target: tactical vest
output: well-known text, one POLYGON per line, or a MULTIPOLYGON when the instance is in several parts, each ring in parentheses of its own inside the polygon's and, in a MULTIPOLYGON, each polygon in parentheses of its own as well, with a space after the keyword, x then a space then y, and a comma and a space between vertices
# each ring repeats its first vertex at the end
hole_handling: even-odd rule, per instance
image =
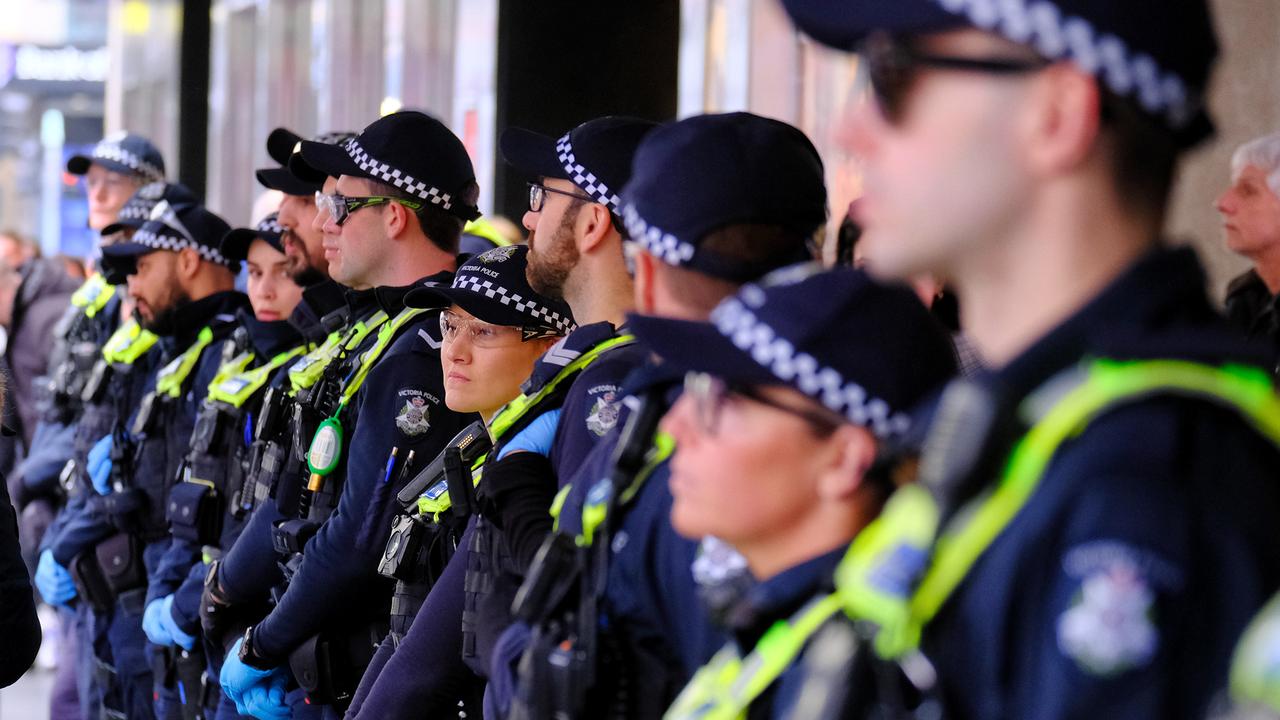
POLYGON ((1268 375, 1259 369, 1239 366, 1214 367, 1180 360, 1096 361, 1069 376, 1053 379, 1021 404, 1037 420, 1011 451, 1000 480, 953 515, 954 520, 941 528, 942 509, 930 489, 919 484, 905 485, 893 494, 880 516, 857 535, 836 572, 836 593, 815 598, 792 618, 775 624, 745 658, 730 644, 696 674, 665 716, 668 720, 745 718, 748 707, 793 663, 821 626, 840 612, 868 630, 871 648, 879 658, 909 667, 928 663, 918 649, 922 632, 967 575, 977 560, 1028 502, 1061 445, 1084 431, 1094 420, 1118 408, 1156 396, 1181 396, 1218 405, 1238 413, 1257 432, 1280 447, 1280 400, 1268 375))
MULTIPOLYGON (((513 561, 504 534, 483 514, 476 516, 467 555, 464 607, 462 619, 463 635, 462 656, 469 665, 483 664, 491 654, 491 645, 500 629, 509 625, 511 601, 527 568, 517 567, 513 561)), ((613 350, 635 344, 634 335, 622 334, 600 341, 584 351, 533 394, 523 394, 512 401, 495 416, 490 428, 495 444, 488 457, 498 458, 506 444, 530 423, 546 412, 561 407, 574 380, 587 368, 613 350)), ((477 671, 487 675, 488 668, 475 667, 477 671)))
POLYGON ((77 418, 84 402, 82 398, 87 382, 92 376, 102 342, 105 329, 113 323, 114 318, 100 317, 115 295, 115 286, 108 284, 100 274, 93 274, 72 296, 70 305, 53 329, 55 340, 50 356, 48 375, 35 381, 42 416, 48 421, 62 423, 71 422, 77 418))
POLYGON ((208 392, 196 418, 183 480, 169 494, 168 516, 173 534, 198 545, 224 547, 224 514, 229 513, 234 520, 241 520, 252 506, 253 489, 249 487, 248 504, 242 496, 246 470, 253 446, 251 414, 263 388, 284 365, 304 353, 306 346, 299 346, 276 355, 267 362, 255 365, 256 355, 248 345, 248 335, 238 331, 239 337, 224 349, 224 361, 208 387, 208 392))

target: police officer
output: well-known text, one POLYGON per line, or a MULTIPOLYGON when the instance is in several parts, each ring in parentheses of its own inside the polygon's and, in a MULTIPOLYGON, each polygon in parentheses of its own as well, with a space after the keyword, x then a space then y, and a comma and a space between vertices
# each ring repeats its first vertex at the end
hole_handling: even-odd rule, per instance
POLYGON ((868 266, 881 277, 933 272, 954 282, 965 328, 993 370, 942 394, 921 462, 920 484, 904 487, 875 525, 882 542, 851 554, 838 576, 846 611, 876 631, 852 646, 898 667, 953 717, 1203 717, 1210 697, 1225 681, 1231 648, 1248 621, 1280 584, 1280 557, 1275 546, 1277 440, 1264 428, 1277 417, 1264 353, 1232 339, 1206 298, 1203 273, 1191 249, 1166 249, 1159 240, 1175 160, 1209 133, 1204 94, 1216 48, 1208 5, 1201 0, 1159 4, 1058 0, 1027 4, 911 0, 890 5, 795 1, 787 6, 801 28, 827 44, 849 49, 860 43, 874 99, 852 113, 846 135, 866 174, 866 192, 857 209, 868 266), (889 574, 912 580, 890 586, 876 581, 889 574))
POLYGON ((389 640, 383 643, 365 675, 348 714, 357 717, 387 717, 407 694, 426 693, 433 699, 413 712, 445 712, 460 700, 470 713, 480 713, 479 692, 484 686, 462 666, 460 630, 464 589, 456 584, 467 565, 465 545, 460 556, 453 551, 474 512, 490 512, 484 490, 468 491, 467 481, 501 484, 546 467, 546 451, 527 439, 547 437, 539 425, 554 422, 555 411, 545 412, 548 396, 562 395, 582 367, 589 365, 607 346, 578 358, 568 373, 555 372, 560 380, 533 403, 521 392, 541 356, 573 328, 572 315, 565 303, 540 296, 529 287, 526 277, 527 246, 513 246, 488 250, 461 265, 450 288, 424 288, 413 291, 405 302, 412 307, 444 308, 441 358, 445 375, 445 401, 455 412, 478 412, 485 423, 457 456, 471 462, 470 472, 446 472, 443 478, 425 472, 413 480, 409 523, 397 520, 378 571, 398 579, 392 607, 389 640), (398 647, 423 605, 432 618, 454 617, 451 625, 443 621, 435 629, 433 642, 398 647), (429 667, 432 671, 407 676, 381 672, 395 652, 397 667, 429 667))
POLYGON ((742 553, 757 583, 724 614, 734 639, 696 674, 666 717, 778 717, 777 708, 791 707, 800 686, 793 671, 803 647, 785 642, 840 611, 840 602, 830 591, 832 574, 853 537, 878 513, 881 502, 892 491, 892 478, 875 462, 879 444, 909 429, 905 410, 955 372, 955 360, 946 334, 907 289, 880 287, 858 271, 817 272, 801 266, 748 286, 713 310, 709 323, 640 317, 631 321, 640 338, 673 368, 686 371, 685 390, 660 423, 676 445, 670 466, 670 522, 679 533, 693 539, 713 534, 742 553))
MULTIPOLYGON (((281 242, 281 229, 273 212, 252 228, 234 229, 223 238, 220 249, 226 259, 247 264, 247 292, 253 313, 242 310, 237 314, 238 327, 221 351, 222 362, 208 388, 191 436, 186 475, 170 492, 168 513, 173 539, 166 559, 179 566, 191 545, 200 546, 206 557, 233 544, 257 500, 252 463, 264 447, 245 438, 253 435, 253 418, 259 415, 265 390, 282 377, 288 365, 309 349, 298 332, 286 319, 301 299, 301 288, 291 278, 281 242)), ((220 637, 207 661, 200 641, 199 606, 208 564, 195 562, 178 590, 148 605, 149 621, 143 623, 153 644, 169 646, 176 656, 175 665, 185 717, 201 717, 206 709, 234 717, 234 706, 227 700, 218 707, 221 693, 202 676, 208 661, 211 679, 217 677, 225 650, 220 637)))
POLYGON ((422 113, 407 111, 382 117, 342 146, 303 142, 300 158, 310 167, 336 178, 336 192, 318 198, 325 213, 324 248, 332 278, 352 289, 352 316, 363 319, 295 413, 295 443, 306 448, 307 485, 294 509, 296 520, 278 526, 274 542, 287 556, 288 584, 273 610, 232 647, 221 672, 223 690, 240 708, 248 694, 265 690, 274 707, 283 707, 288 663, 314 705, 333 715, 346 703, 385 628, 391 589, 375 572, 391 521, 393 497, 419 458, 432 458, 467 422, 443 406, 438 353, 439 320, 436 314, 403 307, 405 293, 424 282, 449 282, 463 223, 477 216, 474 172, 462 143, 440 122, 422 113))
POLYGON ((166 514, 170 488, 184 464, 197 412, 220 363, 221 342, 234 331, 236 312, 247 305, 245 297, 233 289, 239 264, 222 256, 218 246, 229 228, 219 217, 199 205, 171 205, 163 200, 154 207, 150 219, 127 240, 104 248, 104 257, 126 266, 129 288, 142 327, 158 336, 162 365, 148 379, 146 393, 132 415, 127 432, 116 431, 104 437, 90 452, 90 468, 101 514, 107 515, 120 533, 98 544, 97 552, 116 600, 110 642, 131 716, 147 716, 153 695, 155 715, 167 717, 179 695, 172 678, 172 659, 164 646, 147 644, 145 630, 156 621, 160 601, 178 587, 199 555, 199 546, 189 546, 181 553, 171 553, 166 514))
POLYGON ((541 418, 535 452, 522 455, 525 472, 501 474, 493 483, 480 483, 483 511, 458 543, 468 551, 456 554, 431 592, 396 654, 388 661, 359 713, 369 718, 421 712, 442 714, 457 705, 458 690, 471 676, 457 661, 459 653, 473 674, 486 676, 493 642, 510 621, 510 602, 552 521, 547 513, 556 492, 559 476, 578 466, 594 444, 619 421, 621 379, 643 359, 621 326, 631 302, 632 284, 626 269, 616 191, 629 179, 635 147, 656 124, 635 118, 605 117, 585 122, 557 139, 520 129, 505 130, 500 142, 505 159, 530 179, 530 207, 523 220, 530 234, 526 276, 533 292, 566 302, 579 326, 540 359, 525 389, 524 419, 541 418), (435 669, 432 673, 414 673, 412 683, 401 679, 422 662, 435 669), (461 637, 451 632, 461 624, 461 637))
MULTIPOLYGON (((822 163, 809 140, 792 125, 746 113, 692 117, 654 130, 637 149, 633 176, 621 193, 623 215, 631 236, 637 312, 643 315, 705 320, 713 307, 743 283, 790 264, 812 259, 811 242, 827 215, 822 163)), ((629 436, 647 461, 605 523, 594 521, 588 537, 583 519, 605 503, 619 453, 620 427, 606 436, 574 475, 559 514, 558 530, 577 545, 610 544, 611 537, 622 538, 606 556, 607 567, 587 566, 607 578, 587 581, 604 591, 599 603, 600 626, 609 626, 608 649, 587 661, 594 678, 590 707, 625 704, 632 717, 659 716, 693 673, 721 645, 720 634, 701 607, 699 586, 690 568, 696 563, 708 589, 731 590, 734 565, 700 555, 698 542, 677 535, 667 519, 671 498, 667 488, 669 444, 657 438, 652 425, 629 436), (583 513, 589 491, 593 510, 583 513)), ((627 392, 645 400, 654 423, 677 394, 684 374, 651 361, 627 378, 627 392)), ((530 674, 521 686, 528 713, 550 696, 573 694, 568 682, 543 667, 551 658, 535 649, 525 667, 530 674)), ((589 611, 576 601, 544 618, 535 630, 540 643, 553 647, 562 640, 549 626, 589 611)), ((509 636, 511 660, 525 648, 516 630, 509 636)), ((513 667, 495 668, 495 676, 514 673, 513 667)), ((505 708, 510 696, 496 702, 505 708)))

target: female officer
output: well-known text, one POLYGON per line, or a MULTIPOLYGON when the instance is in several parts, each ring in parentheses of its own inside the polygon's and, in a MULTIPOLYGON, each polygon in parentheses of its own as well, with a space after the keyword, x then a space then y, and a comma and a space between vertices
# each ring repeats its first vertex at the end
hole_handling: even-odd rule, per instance
MULTIPOLYGON (((508 246, 483 252, 460 267, 450 288, 430 288, 414 291, 405 301, 412 307, 441 307, 441 358, 447 407, 458 412, 479 414, 496 447, 475 465, 484 471, 477 493, 484 499, 488 485, 507 485, 530 464, 545 463, 558 414, 553 403, 529 403, 522 413, 513 401, 522 396, 522 385, 537 370, 539 358, 573 327, 569 306, 533 292, 526 281, 527 246, 508 246)), ((476 709, 480 683, 462 662, 463 579, 468 561, 469 531, 458 539, 459 527, 447 543, 435 539, 433 548, 457 546, 458 552, 449 559, 427 549, 418 555, 418 568, 396 574, 399 582, 393 604, 390 641, 382 643, 353 700, 347 717, 439 716, 424 708, 424 702, 441 711, 452 710, 464 699, 476 709), (407 635, 411 624, 420 631, 407 635)), ((415 512, 448 521, 448 508, 441 504, 442 481, 429 486, 415 512)), ((551 498, 546 498, 539 510, 544 517, 551 498)))
POLYGON ((854 536, 877 515, 891 484, 874 466, 879 445, 906 432, 910 424, 906 411, 955 372, 954 356, 944 331, 908 291, 877 286, 859 271, 817 272, 800 267, 768 286, 749 285, 715 309, 710 324, 634 316, 631 321, 638 338, 672 366, 688 371, 685 391, 660 424, 674 439, 676 449, 671 461, 671 522, 678 533, 694 538, 711 535, 730 543, 743 555, 757 583, 725 616, 734 640, 699 671, 669 711, 667 718, 710 717, 779 717, 794 700, 798 688, 788 675, 808 639, 799 628, 819 625, 838 611, 838 603, 821 601, 831 590, 834 570, 854 536), (778 657, 779 646, 790 646, 791 654, 778 657))

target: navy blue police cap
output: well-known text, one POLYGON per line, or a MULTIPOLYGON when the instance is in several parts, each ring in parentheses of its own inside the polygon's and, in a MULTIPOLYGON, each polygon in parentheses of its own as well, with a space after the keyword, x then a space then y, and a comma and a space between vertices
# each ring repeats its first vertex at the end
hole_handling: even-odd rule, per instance
POLYGON ((456 304, 482 321, 496 325, 517 326, 532 331, 546 331, 561 335, 567 334, 575 328, 570 308, 563 302, 537 293, 529 286, 526 276, 528 247, 523 244, 494 248, 472 257, 459 267, 450 287, 436 285, 413 289, 405 296, 405 304, 410 307, 425 308, 442 308, 456 304))
MULTIPOLYGON (((277 190, 287 195, 308 196, 321 191, 327 175, 311 168, 304 162, 292 162, 299 154, 301 143, 306 139, 281 126, 270 133, 267 140, 267 154, 279 163, 279 167, 257 169, 255 174, 260 184, 269 189, 277 190)), ((355 133, 346 131, 322 133, 310 140, 315 142, 339 145, 355 137, 355 133)))
POLYGON ((811 259, 808 241, 827 219, 827 199, 821 157, 803 132, 784 122, 743 112, 697 116, 665 125, 649 135, 637 150, 632 178, 622 192, 622 214, 630 240, 668 264, 687 267, 734 282, 747 282, 785 265, 811 259), (701 241, 712 231, 733 224, 758 224, 780 226, 795 233, 796 244, 781 256, 748 264, 736 263, 700 247, 701 241))
POLYGON ((126 229, 139 229, 149 218, 156 205, 161 201, 166 201, 172 206, 198 203, 197 199, 190 189, 180 183, 153 182, 139 188, 126 202, 118 213, 116 221, 102 229, 101 235, 108 236, 126 229))
POLYGON ((638 338, 674 369, 709 373, 735 384, 785 386, 798 391, 850 422, 867 428, 879 438, 895 437, 910 429, 909 410, 955 374, 955 355, 948 336, 913 293, 903 287, 880 285, 860 270, 823 270, 813 262, 780 270, 720 303, 707 323, 633 315, 628 323, 638 338))
POLYGON ((165 167, 162 155, 150 141, 141 136, 125 132, 119 132, 106 137, 97 143, 89 155, 74 155, 69 158, 66 165, 67 171, 75 175, 86 175, 91 165, 96 164, 108 170, 137 178, 147 183, 164 181, 165 177, 165 167))
POLYGON ((473 165, 461 140, 438 119, 418 111, 407 110, 386 115, 373 122, 353 138, 341 144, 305 141, 301 145, 300 156, 305 165, 330 177, 345 175, 364 178, 395 186, 415 197, 463 220, 472 220, 480 216, 478 208, 464 201, 459 195, 476 179, 473 165))
POLYGON ((278 222, 278 213, 273 212, 267 215, 252 228, 238 228, 230 230, 222 239, 220 247, 221 254, 228 259, 238 261, 244 261, 247 257, 248 250, 254 240, 261 238, 277 251, 284 253, 283 239, 284 229, 278 222))
POLYGON ((508 128, 500 136, 500 148, 506 162, 531 179, 552 178, 568 180, 596 202, 604 205, 613 213, 620 216, 619 192, 631 177, 634 155, 644 137, 659 126, 653 121, 623 116, 607 116, 582 123, 557 139, 522 128, 508 128))
POLYGON ((203 260, 225 266, 235 272, 239 271, 239 261, 228 258, 221 253, 221 242, 230 229, 229 225, 221 218, 201 205, 195 204, 172 205, 165 201, 160 201, 154 208, 150 217, 129 240, 106 246, 102 249, 104 256, 118 263, 134 260, 138 257, 159 250, 179 251, 188 248, 194 249, 203 260))
POLYGON ((1179 145, 1187 148, 1212 135, 1213 126, 1205 108, 1207 84, 1219 49, 1206 0, 898 0, 782 0, 798 28, 826 45, 852 52, 869 35, 877 31, 910 36, 971 27, 989 31, 1033 49, 1050 61, 1071 61, 1120 98, 1126 98, 1168 130, 1179 145))

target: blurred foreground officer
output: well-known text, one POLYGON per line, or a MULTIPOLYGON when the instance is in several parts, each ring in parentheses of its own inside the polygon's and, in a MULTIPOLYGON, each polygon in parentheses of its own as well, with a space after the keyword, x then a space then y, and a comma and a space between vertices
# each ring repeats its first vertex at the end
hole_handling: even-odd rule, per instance
POLYGON ((1268 343, 1272 351, 1272 370, 1280 377, 1280 132, 1253 140, 1239 147, 1232 158, 1232 185, 1217 199, 1216 206, 1223 218, 1227 249, 1251 260, 1253 268, 1231 282, 1226 299, 1227 318, 1251 338, 1257 338, 1268 343))
MULTIPOLYGON (((524 712, 539 718, 558 712, 584 717, 603 707, 635 717, 658 717, 692 675, 724 641, 703 607, 692 567, 699 556, 699 541, 678 536, 669 524, 669 438, 657 432, 656 422, 679 392, 684 373, 651 360, 625 379, 626 402, 643 402, 646 426, 629 428, 624 449, 621 428, 611 430, 570 478, 558 515, 558 534, 523 591, 531 599, 557 596, 533 586, 546 582, 567 588, 578 575, 553 571, 556 560, 572 562, 579 553, 584 561, 581 580, 593 589, 556 608, 524 602, 521 615, 528 625, 514 627, 505 639, 511 646, 496 662, 491 696, 500 711, 507 709, 510 683, 496 679, 516 673, 514 660, 528 646, 517 689, 524 712), (564 661, 563 643, 596 649, 564 673, 551 669, 564 661), (590 639, 596 626, 602 628, 600 641, 590 639), (530 635, 533 642, 519 643, 520 634, 530 635)), ((785 123, 745 113, 693 117, 657 128, 638 147, 632 177, 619 195, 630 236, 628 254, 634 263, 636 312, 645 315, 705 321, 713 308, 745 283, 787 265, 812 259, 811 241, 827 214, 822 162, 805 134, 785 123)), ((726 575, 706 584, 723 590, 735 586, 726 575)), ((722 568, 705 557, 700 562, 711 577, 722 568)))
POLYGON ((858 270, 811 274, 799 268, 778 273, 719 305, 706 323, 642 317, 632 320, 638 336, 674 369, 686 370, 685 391, 661 422, 676 444, 670 470, 671 524, 690 539, 713 534, 742 553, 757 583, 725 614, 734 640, 698 672, 666 717, 783 717, 802 685, 793 670, 815 628, 840 611, 840 600, 832 592, 832 574, 853 537, 876 516, 894 484, 876 460, 878 444, 908 431, 907 409, 956 371, 948 336, 907 289, 879 287, 858 270))
POLYGON ((466 220, 477 217, 475 173, 461 141, 437 120, 422 113, 406 111, 382 117, 343 145, 303 142, 300 159, 314 170, 336 178, 335 192, 318 198, 324 210, 324 248, 332 278, 350 289, 351 318, 359 318, 320 377, 296 399, 292 444, 305 449, 306 473, 280 479, 276 496, 295 494, 282 486, 306 481, 272 538, 286 571, 287 586, 271 613, 249 628, 228 654, 219 677, 224 691, 243 713, 247 699, 265 696, 271 714, 289 713, 284 697, 292 676, 307 692, 311 706, 336 717, 346 705, 379 640, 385 636, 392 586, 377 574, 377 564, 390 529, 394 498, 416 465, 429 462, 469 419, 443 406, 438 313, 405 307, 404 298, 415 286, 451 282, 458 240, 466 220))
MULTIPOLYGON (((21 558, 16 513, 9 499, 6 483, 0 482, 0 637, 4 638, 5 649, 0 662, 0 687, 6 687, 17 681, 30 667, 41 644, 41 630, 36 613, 31 583, 25 564, 21 558)), ((6 399, 4 389, 0 387, 0 407, 6 399)))
POLYGON ((153 696, 156 716, 178 711, 172 652, 166 645, 154 643, 156 611, 150 608, 180 585, 199 555, 199 547, 186 547, 182 553, 172 553, 167 515, 170 491, 184 466, 197 413, 219 366, 222 343, 236 327, 235 314, 248 305, 245 296, 233 289, 239 263, 223 256, 218 247, 229 228, 222 219, 198 205, 171 205, 163 200, 153 209, 151 218, 126 241, 104 248, 104 257, 127 268, 130 295, 143 328, 158 336, 162 366, 150 376, 146 394, 130 415, 127 432, 114 431, 99 442, 90 453, 91 476, 99 497, 99 512, 108 517, 119 533, 100 542, 96 551, 100 559, 116 605, 109 638, 130 718, 148 716, 153 696))
POLYGON ((875 98, 854 111, 847 136, 865 171, 866 194, 856 207, 869 269, 885 277, 934 272, 955 284, 965 328, 992 369, 948 388, 939 402, 920 465, 920 480, 894 494, 881 517, 861 533, 837 574, 837 586, 858 631, 837 622, 829 635, 850 648, 811 654, 815 687, 804 691, 795 718, 842 712, 822 705, 843 693, 892 715, 915 703, 891 682, 855 685, 832 657, 870 659, 882 678, 900 667, 930 708, 958 718, 1203 718, 1210 698, 1225 682, 1233 646, 1247 622, 1280 584, 1280 488, 1274 481, 1280 457, 1280 412, 1261 349, 1236 340, 1206 299, 1203 272, 1191 249, 1165 249, 1159 238, 1176 159, 1211 131, 1202 103, 1216 45, 1205 1, 1168 2, 907 0, 891 4, 793 0, 787 6, 802 29, 836 48, 861 47, 875 98))

